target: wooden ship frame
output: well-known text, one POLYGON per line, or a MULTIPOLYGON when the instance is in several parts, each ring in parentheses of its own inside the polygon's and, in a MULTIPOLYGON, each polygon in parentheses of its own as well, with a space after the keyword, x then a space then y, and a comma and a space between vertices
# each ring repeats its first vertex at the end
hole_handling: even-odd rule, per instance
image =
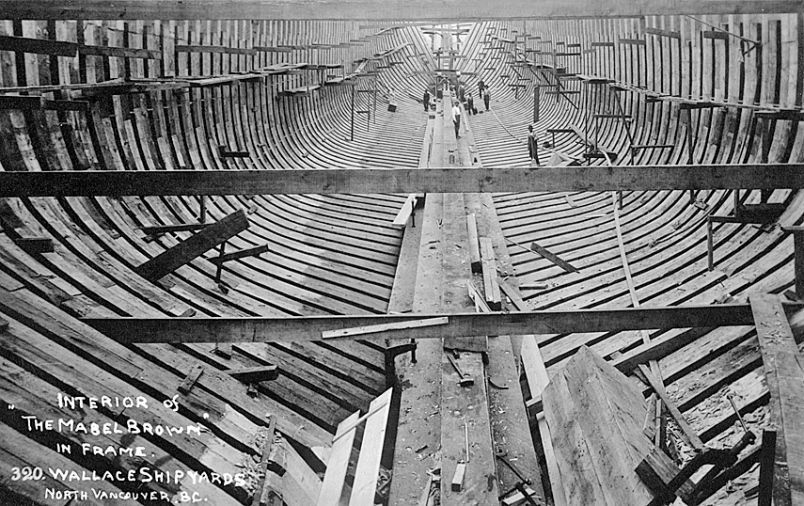
POLYGON ((804 129, 804 8, 801 1, 657 2, 567 1, 347 2, 93 0, 12 2, 0 9, 0 503, 15 505, 375 505, 799 505, 804 504, 804 372, 800 348, 804 335, 804 129), (473 96, 477 113, 465 106, 457 139, 449 111, 460 93, 473 96), (528 157, 528 125, 535 125, 539 160, 528 157), (488 108, 479 95, 479 82, 492 92, 488 108))

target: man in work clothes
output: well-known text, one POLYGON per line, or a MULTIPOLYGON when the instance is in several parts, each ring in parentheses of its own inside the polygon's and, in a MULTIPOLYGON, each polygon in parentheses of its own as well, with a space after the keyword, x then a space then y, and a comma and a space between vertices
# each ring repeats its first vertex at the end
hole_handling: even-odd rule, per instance
POLYGON ((467 110, 470 115, 476 114, 476 109, 475 111, 473 99, 471 92, 467 96, 467 110))
POLYGON ((537 166, 540 166, 538 155, 538 138, 533 130, 533 126, 529 124, 528 129, 529 132, 528 137, 528 146, 529 156, 531 160, 535 160, 537 166))
POLYGON ((483 99, 486 111, 489 111, 490 101, 490 93, 488 87, 486 87, 483 95, 483 99))
POLYGON ((425 89, 423 96, 423 103, 425 112, 429 111, 430 101, 430 97, 429 90, 425 89))
POLYGON ((456 139, 460 138, 459 131, 460 133, 461 114, 461 110, 458 100, 453 102, 452 112, 453 124, 454 124, 456 139))

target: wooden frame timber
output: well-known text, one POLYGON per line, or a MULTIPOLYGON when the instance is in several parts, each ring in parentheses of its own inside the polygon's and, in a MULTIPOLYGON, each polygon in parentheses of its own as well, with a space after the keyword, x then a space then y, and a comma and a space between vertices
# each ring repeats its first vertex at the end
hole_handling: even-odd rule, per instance
POLYGON ((742 165, 697 165, 587 166, 508 168, 352 169, 272 170, 236 170, 101 171, 0 172, 0 197, 69 196, 123 196, 308 194, 441 193, 481 193, 543 191, 697 190, 714 189, 791 189, 804 188, 804 164, 746 164, 742 165))
MULTIPOLYGON (((145 318, 131 317, 109 318, 86 318, 82 320, 119 342, 158 343, 225 342, 284 342, 321 340, 333 330, 372 327, 388 323, 389 328, 378 328, 372 333, 360 332, 329 340, 358 339, 382 342, 386 339, 416 339, 510 335, 576 333, 604 331, 609 332, 630 330, 754 325, 754 318, 749 304, 726 304, 707 306, 687 306, 598 310, 538 311, 510 313, 478 313, 387 315, 345 316, 208 318, 145 318), (448 317, 448 323, 438 325, 437 329, 407 325, 389 325, 440 318, 448 317)), ((804 306, 800 304, 786 304, 788 314, 804 306)))
POLYGON ((69 17, 108 19, 189 19, 264 19, 407 20, 477 20, 570 17, 590 17, 637 16, 667 14, 703 14, 788 13, 800 10, 802 2, 794 0, 756 0, 739 2, 679 0, 672 2, 657 0, 642 0, 636 1, 608 0, 592 3, 582 1, 542 0, 536 4, 522 0, 507 0, 501 3, 491 3, 480 0, 461 1, 459 10, 451 3, 418 0, 413 2, 395 1, 390 2, 346 1, 290 2, 279 0, 242 0, 234 3, 218 0, 193 1, 169 0, 122 0, 112 3, 101 0, 85 0, 79 4, 57 0, 41 0, 37 2, 9 1, 3 6, 7 19, 48 19, 69 17))

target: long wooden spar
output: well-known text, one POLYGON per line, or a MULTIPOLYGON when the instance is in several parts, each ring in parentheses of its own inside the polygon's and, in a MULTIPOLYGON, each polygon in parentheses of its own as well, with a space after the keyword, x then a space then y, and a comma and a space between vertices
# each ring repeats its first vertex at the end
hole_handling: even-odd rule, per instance
POLYGON ((545 167, 521 168, 432 168, 276 170, 79 171, 16 172, 0 171, 0 197, 69 196, 130 196, 311 194, 436 193, 468 193, 548 191, 672 190, 804 188, 804 164, 747 164, 743 165, 678 165, 545 167))
MULTIPOLYGON (((146 318, 131 317, 109 318, 85 318, 84 321, 119 342, 130 343, 248 342, 278 342, 350 339, 381 341, 386 339, 413 338, 419 339, 499 335, 554 334, 594 332, 616 332, 630 330, 755 325, 749 304, 731 304, 727 305, 591 310, 539 311, 508 313, 409 314, 403 315, 321 316, 299 317, 146 318)), ((800 304, 789 304, 785 306, 789 314, 804 307, 800 304)))

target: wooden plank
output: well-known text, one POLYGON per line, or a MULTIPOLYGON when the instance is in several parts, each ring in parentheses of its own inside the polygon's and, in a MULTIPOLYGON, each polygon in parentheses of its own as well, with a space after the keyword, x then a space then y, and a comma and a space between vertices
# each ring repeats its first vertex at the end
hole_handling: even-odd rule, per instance
POLYGON ((396 227, 404 227, 406 224, 412 213, 419 195, 415 194, 410 194, 406 200, 403 204, 394 220, 393 219, 392 225, 396 227))
POLYGON ((339 506, 344 486, 356 433, 353 428, 359 417, 359 412, 355 412, 339 424, 336 433, 330 454, 321 490, 317 502, 317 506, 339 506))
POLYGON ((642 0, 635 2, 616 0, 601 0, 592 4, 582 0, 545 0, 539 3, 538 13, 532 12, 532 3, 522 0, 506 0, 492 4, 479 0, 465 0, 458 11, 452 5, 423 0, 402 1, 394 0, 377 4, 364 2, 346 3, 329 0, 312 3, 291 3, 281 0, 241 0, 234 5, 224 0, 212 0, 201 3, 190 3, 180 0, 121 0, 111 3, 105 0, 87 0, 77 3, 60 0, 40 0, 36 2, 26 2, 15 0, 3 6, 5 19, 157 19, 180 20, 235 19, 255 20, 272 19, 419 21, 428 20, 442 22, 446 20, 479 21, 542 18, 593 17, 698 14, 736 14, 759 13, 769 14, 797 12, 803 6, 799 0, 749 0, 737 2, 704 2, 689 0, 669 2, 662 0, 642 0))
POLYGON ((0 110, 37 110, 42 108, 43 103, 43 99, 38 96, 4 95, 0 95, 0 110))
POLYGON ((508 168, 348 169, 274 170, 237 170, 99 171, 0 172, 0 197, 62 196, 93 196, 246 195, 302 194, 445 193, 528 192, 561 191, 731 189, 752 188, 761 189, 804 188, 804 164, 746 164, 742 165, 669 165, 508 168))
POLYGON ((532 250, 551 262, 560 267, 567 272, 579 272, 579 270, 570 264, 540 245, 533 241, 530 246, 531 250, 532 250))
POLYGON ((104 46, 78 45, 78 54, 87 55, 109 57, 134 58, 162 60, 162 51, 135 48, 104 46))
POLYGON ((482 265, 482 274, 484 285, 484 290, 485 300, 491 310, 496 311, 501 309, 501 298, 500 289, 497 283, 497 270, 492 242, 490 238, 481 237, 480 242, 482 265))
POLYGON ((350 499, 349 506, 373 506, 377 485, 379 469, 384 445, 392 392, 394 390, 390 389, 370 403, 369 412, 377 406, 382 406, 376 413, 367 420, 360 451, 360 456, 355 471, 355 479, 350 499))
MULTIPOLYGON (((635 308, 600 310, 530 311, 512 314, 498 313, 450 313, 448 323, 441 326, 435 336, 427 326, 421 329, 409 328, 373 333, 370 337, 362 334, 360 338, 380 341, 387 338, 426 339, 443 337, 608 332, 631 330, 753 325, 753 318, 748 304, 723 304, 710 306, 679 306, 655 308, 635 308)), ((249 317, 181 318, 127 317, 85 318, 81 320, 120 342, 160 343, 313 341, 320 340, 322 332, 337 329, 390 324, 446 317, 442 314, 417 313, 412 315, 315 316, 305 317, 249 317)), ((687 344, 681 338, 671 341, 658 341, 654 351, 642 349, 626 355, 618 362, 632 368, 639 363, 646 362, 652 353, 660 353, 687 344)), ((791 312, 801 308, 801 304, 786 304, 791 312)))
POLYGON ((5 35, 0 35, 0 50, 11 51, 19 51, 28 53, 68 57, 76 57, 78 49, 78 44, 71 42, 65 42, 50 40, 20 37, 5 35))
POLYGON ((801 366, 801 357, 782 305, 778 297, 769 295, 754 295, 749 298, 754 316, 766 380, 771 399, 770 403, 771 423, 777 430, 776 450, 774 470, 773 503, 777 506, 795 505, 804 503, 804 405, 801 401, 804 397, 804 371, 801 366))
POLYGON ((599 505, 628 504, 647 504, 652 498, 651 492, 633 471, 650 451, 650 442, 641 434, 646 406, 640 390, 621 373, 586 347, 582 348, 553 379, 544 392, 545 412, 554 440, 554 447, 561 466, 562 480, 569 504, 599 505), (574 428, 567 434, 559 434, 566 428, 570 428, 563 412, 568 411, 575 414, 574 428), (576 467, 575 462, 580 463, 583 458, 589 467, 576 467), (582 446, 586 447, 587 455, 578 455, 582 446), (576 491, 585 489, 584 495, 579 495, 576 491))
POLYGON ((342 337, 359 336, 364 336, 367 334, 372 334, 394 330, 406 330, 416 328, 446 325, 450 322, 448 316, 428 319, 418 320, 411 320, 403 322, 360 327, 327 331, 321 333, 322 339, 329 339, 342 337))
POLYGON ((135 268, 135 272, 148 279, 154 281, 174 271, 183 265, 189 262, 248 228, 248 221, 245 211, 241 209, 206 227, 192 236, 139 266, 135 268))
POLYGON ((658 395, 681 429, 684 436, 687 441, 694 449, 699 451, 704 448, 703 442, 697 434, 689 425, 665 390, 664 385, 657 380, 646 365, 640 363, 639 368, 642 373, 647 379, 651 386, 658 395))
POLYGON ((257 256, 270 250, 268 244, 263 245, 249 248, 211 258, 210 261, 215 264, 220 264, 238 259, 257 256))
POLYGON ((261 474, 263 474, 263 478, 253 494, 251 505, 254 506, 261 506, 262 498, 266 491, 265 489, 267 484, 271 481, 269 467, 270 458, 274 445, 274 441, 276 422, 274 418, 272 417, 269 423, 269 427, 266 436, 259 467, 261 474))

